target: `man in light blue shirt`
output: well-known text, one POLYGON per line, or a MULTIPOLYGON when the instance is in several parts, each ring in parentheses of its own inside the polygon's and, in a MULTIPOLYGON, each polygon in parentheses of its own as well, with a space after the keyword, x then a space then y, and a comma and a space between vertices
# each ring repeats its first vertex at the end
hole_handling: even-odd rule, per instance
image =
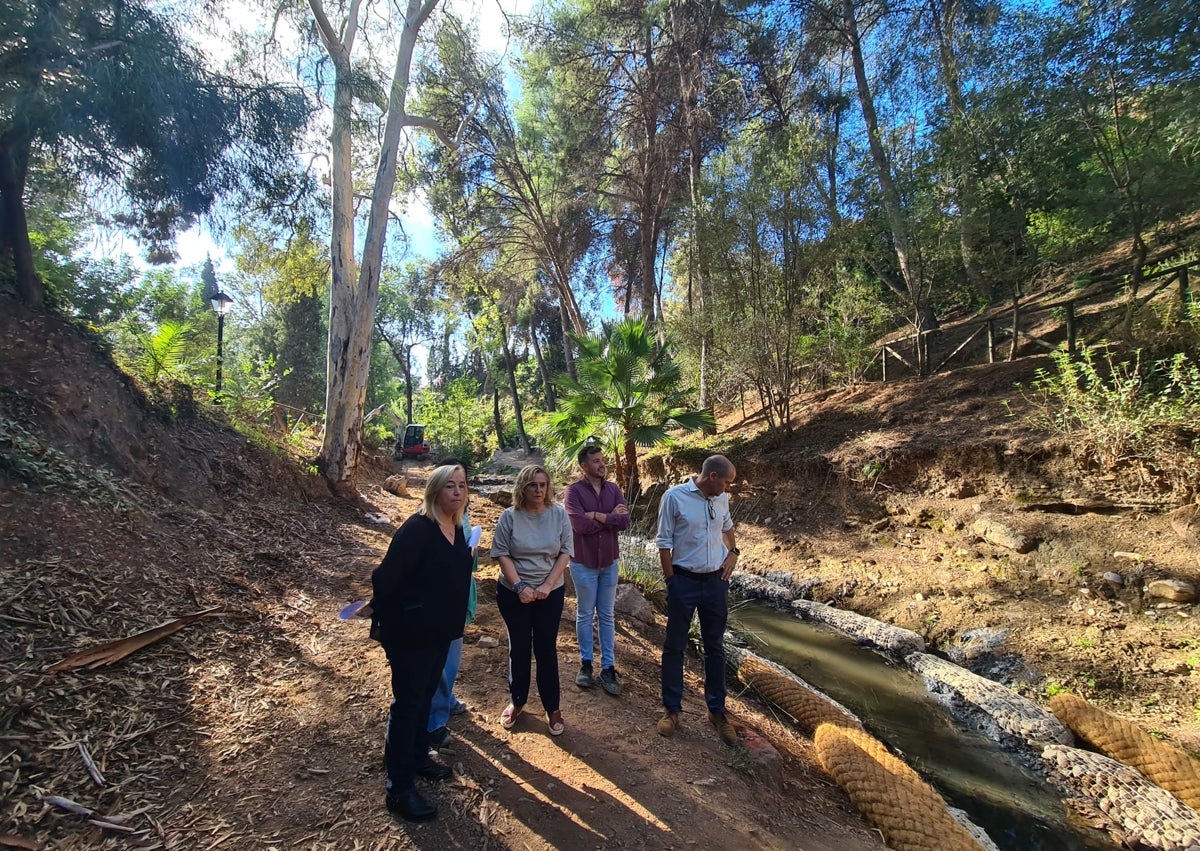
POLYGON ((709 720, 727 745, 737 744, 737 733, 726 717, 725 659, 723 642, 728 610, 728 580, 736 565, 738 555, 727 489, 736 477, 736 468, 725 456, 713 454, 704 461, 700 475, 667 491, 660 502, 657 539, 662 570, 667 586, 668 619, 662 654, 662 701, 666 712, 656 726, 661 736, 672 737, 679 726, 682 709, 684 659, 692 617, 698 612, 705 660, 705 697, 709 720))

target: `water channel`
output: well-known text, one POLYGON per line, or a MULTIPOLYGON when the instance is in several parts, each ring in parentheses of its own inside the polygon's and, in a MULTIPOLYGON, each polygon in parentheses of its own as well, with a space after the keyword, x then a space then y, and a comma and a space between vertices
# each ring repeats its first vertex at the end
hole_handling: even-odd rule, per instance
POLYGON ((1112 851, 1118 847, 1104 833, 1070 824, 1059 796, 1043 781, 1021 766, 1012 755, 981 735, 957 726, 946 710, 929 696, 919 675, 828 627, 799 620, 796 616, 755 600, 732 605, 728 627, 747 641, 747 649, 787 668, 855 713, 871 733, 900 753, 907 763, 934 785, 951 804, 965 811, 1005 851, 1112 851))

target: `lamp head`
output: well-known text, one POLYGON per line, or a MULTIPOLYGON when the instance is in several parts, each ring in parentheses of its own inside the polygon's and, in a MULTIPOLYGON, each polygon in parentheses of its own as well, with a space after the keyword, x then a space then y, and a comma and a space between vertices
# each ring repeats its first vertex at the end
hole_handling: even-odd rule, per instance
POLYGON ((227 314, 231 307, 234 300, 229 296, 222 292, 218 292, 210 298, 213 311, 220 316, 227 314))

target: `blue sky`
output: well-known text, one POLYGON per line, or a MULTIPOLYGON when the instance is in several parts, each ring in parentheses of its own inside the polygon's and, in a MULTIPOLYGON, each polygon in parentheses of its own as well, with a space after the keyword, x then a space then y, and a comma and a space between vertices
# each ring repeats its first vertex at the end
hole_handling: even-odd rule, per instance
MULTIPOLYGON (((498 55, 513 51, 504 35, 506 27, 502 11, 509 15, 526 15, 538 0, 443 0, 444 6, 467 19, 476 21, 481 49, 498 55)), ((218 273, 233 271, 228 238, 215 235, 206 222, 201 223, 178 236, 175 246, 178 257, 176 268, 195 267, 210 256, 218 273)), ((398 211, 402 229, 407 237, 410 257, 434 257, 438 251, 436 231, 431 213, 421 197, 393 198, 393 208, 398 211)), ((136 240, 121 233, 106 230, 95 233, 84 251, 89 255, 114 258, 127 255, 140 263, 144 251, 136 240)), ((246 0, 229 0, 224 13, 229 25, 246 30, 262 27, 262 9, 256 9, 246 0)), ((217 63, 228 50, 228 41, 199 31, 193 37, 217 63)), ((389 227, 389 244, 398 244, 399 230, 394 223, 389 227)), ((276 31, 276 36, 286 49, 289 37, 281 28, 276 31)))

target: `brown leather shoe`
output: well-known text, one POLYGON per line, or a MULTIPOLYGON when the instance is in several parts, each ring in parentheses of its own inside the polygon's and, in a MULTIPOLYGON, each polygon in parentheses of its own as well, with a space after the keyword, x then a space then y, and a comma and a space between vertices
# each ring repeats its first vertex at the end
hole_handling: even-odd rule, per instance
POLYGON ((667 710, 657 723, 657 730, 660 735, 666 737, 672 737, 680 725, 681 713, 668 711, 667 710))
POLYGON ((710 722, 716 729, 720 737, 725 744, 729 746, 733 746, 738 744, 738 736, 735 729, 728 719, 725 713, 716 713, 709 711, 708 718, 710 722))

